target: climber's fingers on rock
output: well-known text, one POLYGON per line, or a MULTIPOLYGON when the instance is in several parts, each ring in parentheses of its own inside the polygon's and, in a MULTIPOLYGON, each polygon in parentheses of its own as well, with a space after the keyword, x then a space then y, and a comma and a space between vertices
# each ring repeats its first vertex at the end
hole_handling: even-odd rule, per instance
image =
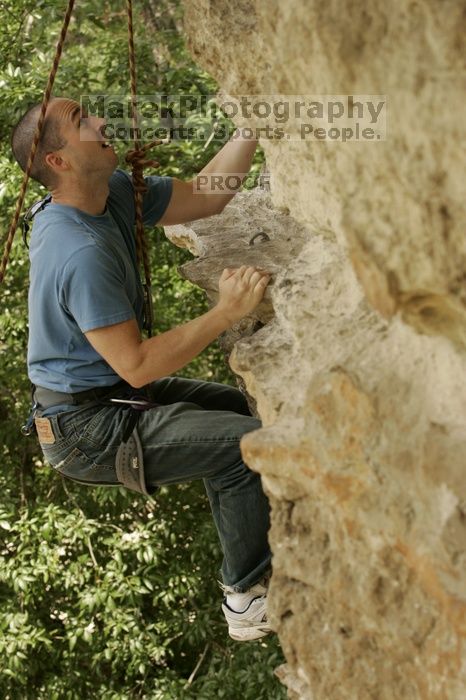
POLYGON ((232 277, 233 277, 246 288, 252 288, 265 276, 269 278, 270 274, 261 268, 244 265, 238 268, 225 268, 221 274, 220 281, 225 281, 232 277))
POLYGON ((257 284, 265 277, 265 273, 261 272, 257 270, 253 270, 249 277, 248 278, 248 283, 250 288, 254 289, 257 284))
POLYGON ((248 266, 244 265, 242 265, 242 266, 236 269, 236 276, 244 280, 244 278, 248 271, 248 266))
POLYGON ((237 269, 235 268, 225 268, 222 273, 220 278, 221 280, 225 280, 229 278, 237 272, 237 269))
POLYGON ((258 273, 257 268, 254 266, 247 266, 249 267, 245 267, 244 271, 242 274, 242 279, 245 283, 249 283, 252 281, 253 277, 257 277, 258 273))
POLYGON ((232 278, 238 285, 246 287, 248 286, 248 281, 245 277, 248 267, 244 265, 242 267, 236 268, 230 270, 231 274, 227 275, 224 279, 232 278))
POLYGON ((260 277, 255 284, 254 289, 254 294, 259 296, 261 299, 265 292, 265 290, 269 283, 272 276, 268 273, 261 273, 260 277))
POLYGON ((246 266, 242 274, 242 281, 250 286, 253 285, 253 286, 265 275, 270 275, 267 271, 261 268, 254 266, 246 266))
POLYGON ((249 284, 252 280, 257 281, 258 277, 261 275, 267 274, 267 272, 261 268, 254 265, 244 265, 238 269, 238 273, 241 278, 242 282, 249 284))

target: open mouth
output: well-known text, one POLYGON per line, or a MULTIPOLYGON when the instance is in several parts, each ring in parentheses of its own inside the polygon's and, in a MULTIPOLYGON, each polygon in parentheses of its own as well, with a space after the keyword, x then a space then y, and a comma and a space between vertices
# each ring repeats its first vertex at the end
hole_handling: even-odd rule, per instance
POLYGON ((111 144, 107 142, 103 142, 101 147, 104 148, 112 148, 112 144, 111 144))

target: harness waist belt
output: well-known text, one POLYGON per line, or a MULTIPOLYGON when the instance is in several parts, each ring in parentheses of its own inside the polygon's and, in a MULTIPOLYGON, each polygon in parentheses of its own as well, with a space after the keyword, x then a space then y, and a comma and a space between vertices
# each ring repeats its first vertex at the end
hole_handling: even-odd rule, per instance
POLYGON ((135 390, 126 382, 122 380, 113 385, 98 387, 80 392, 72 393, 59 392, 45 388, 46 387, 35 386, 33 397, 35 402, 44 410, 56 405, 78 405, 116 396, 126 391, 129 392, 135 390))

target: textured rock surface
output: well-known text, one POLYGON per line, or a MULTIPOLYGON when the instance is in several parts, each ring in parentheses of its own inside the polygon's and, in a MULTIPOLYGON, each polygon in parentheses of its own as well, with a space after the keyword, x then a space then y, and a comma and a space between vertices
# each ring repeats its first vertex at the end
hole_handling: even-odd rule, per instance
POLYGON ((271 536, 274 558, 270 611, 289 664, 279 672, 292 697, 319 700, 462 700, 466 695, 466 278, 466 217, 464 143, 466 10, 463 2, 427 0, 409 3, 279 0, 185 0, 186 28, 193 56, 216 78, 227 94, 388 94, 389 139, 376 143, 283 142, 262 140, 272 178, 271 196, 260 192, 238 195, 220 216, 171 233, 190 239, 202 259, 186 271, 215 297, 214 281, 223 267, 250 260, 274 268, 274 283, 262 308, 229 341, 241 335, 230 360, 256 402, 265 427, 243 439, 242 450, 250 466, 260 472, 274 509, 271 536), (248 246, 256 227, 270 233, 271 241, 248 246))
MULTIPOLYGON (((304 227, 287 214, 274 209, 269 193, 257 188, 251 192, 238 193, 221 214, 207 219, 193 222, 188 226, 176 226, 166 227, 165 232, 168 238, 177 245, 188 249, 199 258, 182 266, 181 271, 184 277, 205 289, 210 302, 215 303, 218 297, 218 280, 225 267, 238 267, 244 264, 260 266, 270 271, 275 278, 269 285, 263 301, 251 316, 244 319, 223 335, 219 341, 228 359, 238 339, 249 337, 274 318, 274 313, 271 298, 281 272, 298 256, 307 239, 308 233, 304 227)), ((265 422, 270 403, 268 397, 262 396, 260 386, 252 390, 253 376, 248 381, 247 394, 254 399, 249 402, 256 413, 256 401, 262 420, 265 422)), ((265 355, 261 349, 261 361, 274 356, 270 347, 265 355)), ((277 388, 280 389, 281 377, 276 377, 277 388)), ((273 408, 269 421, 275 420, 273 408)), ((244 383, 240 378, 239 383, 245 389, 244 383)), ((286 391, 284 385, 281 390, 286 391)))

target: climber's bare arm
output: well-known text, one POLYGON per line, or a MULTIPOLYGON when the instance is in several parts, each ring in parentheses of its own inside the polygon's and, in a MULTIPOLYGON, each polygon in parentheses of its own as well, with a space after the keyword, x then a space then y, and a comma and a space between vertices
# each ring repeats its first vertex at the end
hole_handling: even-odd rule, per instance
POLYGON ((247 176, 257 144, 256 140, 243 138, 236 131, 230 140, 199 173, 192 181, 184 182, 174 177, 172 195, 168 206, 163 216, 157 224, 164 226, 184 223, 220 213, 240 188, 242 180, 247 176))
POLYGON ((194 320, 148 339, 142 339, 136 320, 128 321, 90 331, 85 334, 90 343, 122 379, 134 387, 141 387, 150 382, 173 373, 187 364, 220 334, 227 329, 229 324, 225 317, 214 308, 194 320))
POLYGON ((244 266, 238 269, 225 269, 219 281, 219 301, 214 307, 204 314, 186 323, 151 338, 143 340, 135 319, 85 332, 86 337, 97 352, 103 357, 119 376, 134 387, 141 387, 149 382, 171 374, 186 365, 219 335, 236 322, 248 314, 260 303, 270 278, 268 273, 257 268, 244 266))
POLYGON ((173 177, 173 186, 171 198, 162 218, 156 224, 162 226, 180 224, 204 218, 218 213, 222 210, 221 203, 207 193, 196 189, 196 181, 191 181, 185 182, 173 177))

